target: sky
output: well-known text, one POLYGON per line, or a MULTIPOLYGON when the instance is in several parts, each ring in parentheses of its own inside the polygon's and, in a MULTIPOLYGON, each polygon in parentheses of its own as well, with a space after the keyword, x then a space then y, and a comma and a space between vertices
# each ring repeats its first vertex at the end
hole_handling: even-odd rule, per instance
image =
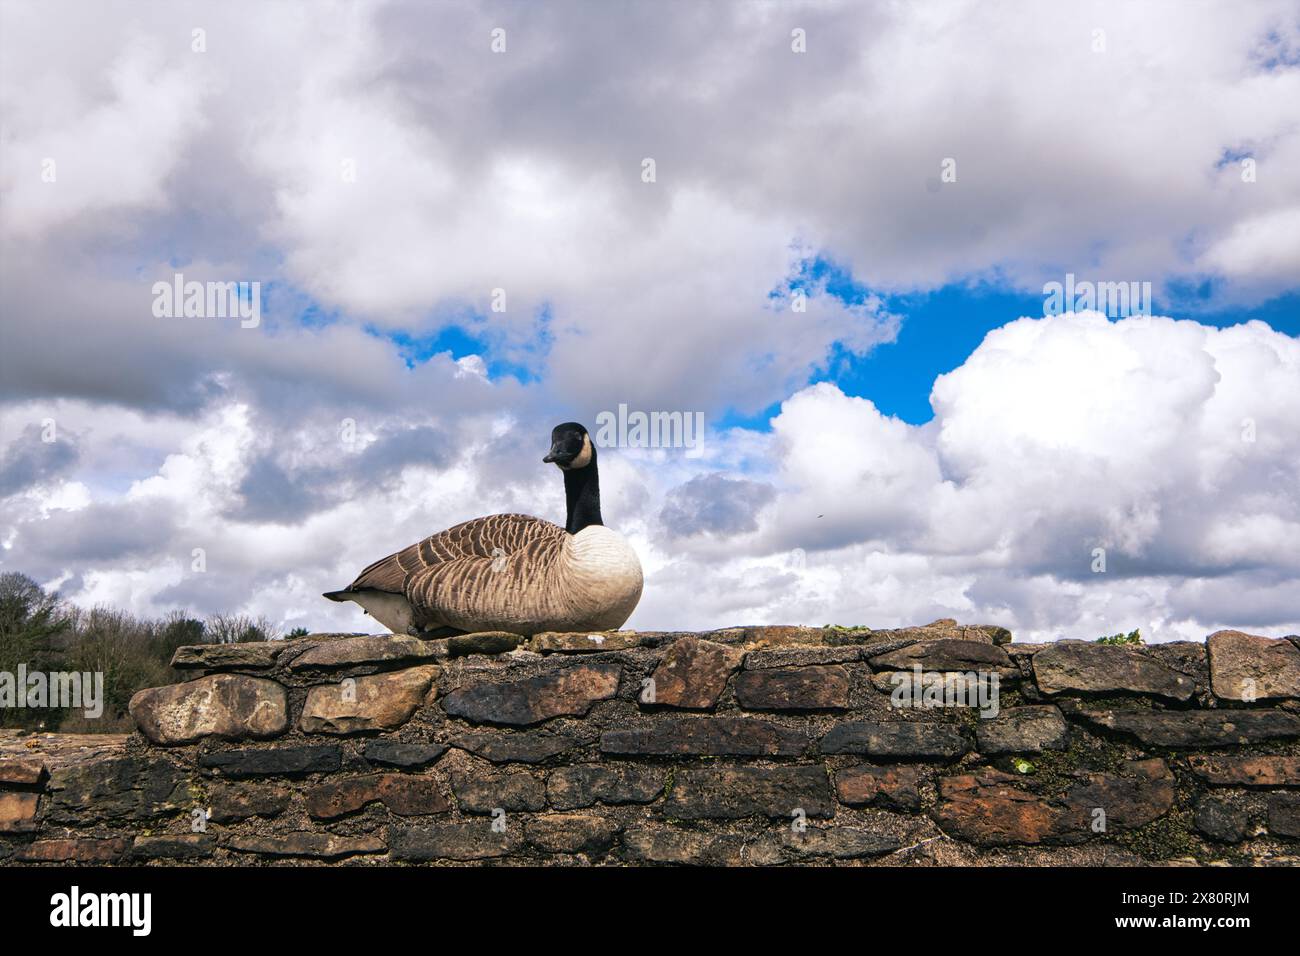
POLYGON ((464 519, 512 510, 563 522, 563 482, 542 460, 553 424, 626 409, 703 416, 706 440, 697 448, 601 448, 603 518, 638 549, 647 582, 631 628, 692 629, 771 623, 897 626, 945 618, 1008 626, 1019 640, 1086 639, 1139 628, 1148 640, 1196 639, 1225 626, 1276 637, 1300 631, 1300 3, 760 3, 181 3, 0 1, 0 571, 21 571, 79 604, 162 612, 263 614, 284 629, 374 631, 359 609, 321 599, 375 559, 464 519), (160 307, 156 283, 257 283, 257 322, 160 307), (1149 310, 1048 309, 1045 286, 1072 281, 1149 284, 1149 310))

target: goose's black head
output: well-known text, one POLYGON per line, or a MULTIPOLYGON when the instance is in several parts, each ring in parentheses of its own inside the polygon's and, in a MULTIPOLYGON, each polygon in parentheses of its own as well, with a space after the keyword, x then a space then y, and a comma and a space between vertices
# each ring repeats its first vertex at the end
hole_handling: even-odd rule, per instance
POLYGON ((542 460, 547 463, 555 463, 561 470, 570 471, 586 468, 594 463, 596 455, 594 446, 587 431, 582 425, 575 422, 566 422, 555 427, 552 432, 550 452, 542 460))

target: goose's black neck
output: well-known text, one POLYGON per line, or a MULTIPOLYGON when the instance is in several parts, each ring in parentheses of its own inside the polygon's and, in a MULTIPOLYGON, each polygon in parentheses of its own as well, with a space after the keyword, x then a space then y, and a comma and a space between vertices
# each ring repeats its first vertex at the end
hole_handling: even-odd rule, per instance
POLYGON ((566 492, 567 514, 566 531, 571 534, 576 534, 585 527, 603 524, 600 508, 598 475, 594 447, 591 461, 586 467, 565 471, 564 475, 566 492))

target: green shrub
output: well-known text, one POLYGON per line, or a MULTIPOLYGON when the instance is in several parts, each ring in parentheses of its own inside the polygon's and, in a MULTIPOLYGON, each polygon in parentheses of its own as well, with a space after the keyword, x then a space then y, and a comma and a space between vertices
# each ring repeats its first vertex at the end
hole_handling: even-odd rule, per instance
POLYGON ((203 621, 176 611, 155 620, 108 607, 80 608, 62 602, 57 593, 48 593, 28 576, 12 572, 0 575, 0 670, 16 675, 20 663, 29 671, 98 673, 103 675, 103 714, 97 718, 88 718, 82 709, 0 708, 0 726, 82 733, 132 730, 128 709, 130 698, 140 689, 174 683, 183 676, 169 665, 178 647, 197 644, 258 642, 278 639, 278 630, 267 618, 242 615, 215 615, 203 621))
MULTIPOLYGON (((57 595, 47 593, 31 578, 16 572, 0 574, 0 671, 16 674, 20 663, 30 670, 48 670, 55 656, 55 642, 66 627, 68 612, 57 595)), ((48 722, 50 714, 46 712, 7 707, 0 710, 0 726, 36 727, 48 722)))
POLYGON ((1126 634, 1119 633, 1097 639, 1094 643, 1105 645, 1141 645, 1144 643, 1138 628, 1126 634))

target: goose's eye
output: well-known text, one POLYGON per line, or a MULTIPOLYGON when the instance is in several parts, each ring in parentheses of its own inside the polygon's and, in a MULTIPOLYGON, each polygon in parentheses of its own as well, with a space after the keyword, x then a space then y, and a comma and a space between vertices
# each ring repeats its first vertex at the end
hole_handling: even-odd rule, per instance
POLYGON ((554 442, 550 451, 543 461, 549 463, 564 465, 573 461, 582 450, 582 441, 569 438, 564 438, 554 442))

